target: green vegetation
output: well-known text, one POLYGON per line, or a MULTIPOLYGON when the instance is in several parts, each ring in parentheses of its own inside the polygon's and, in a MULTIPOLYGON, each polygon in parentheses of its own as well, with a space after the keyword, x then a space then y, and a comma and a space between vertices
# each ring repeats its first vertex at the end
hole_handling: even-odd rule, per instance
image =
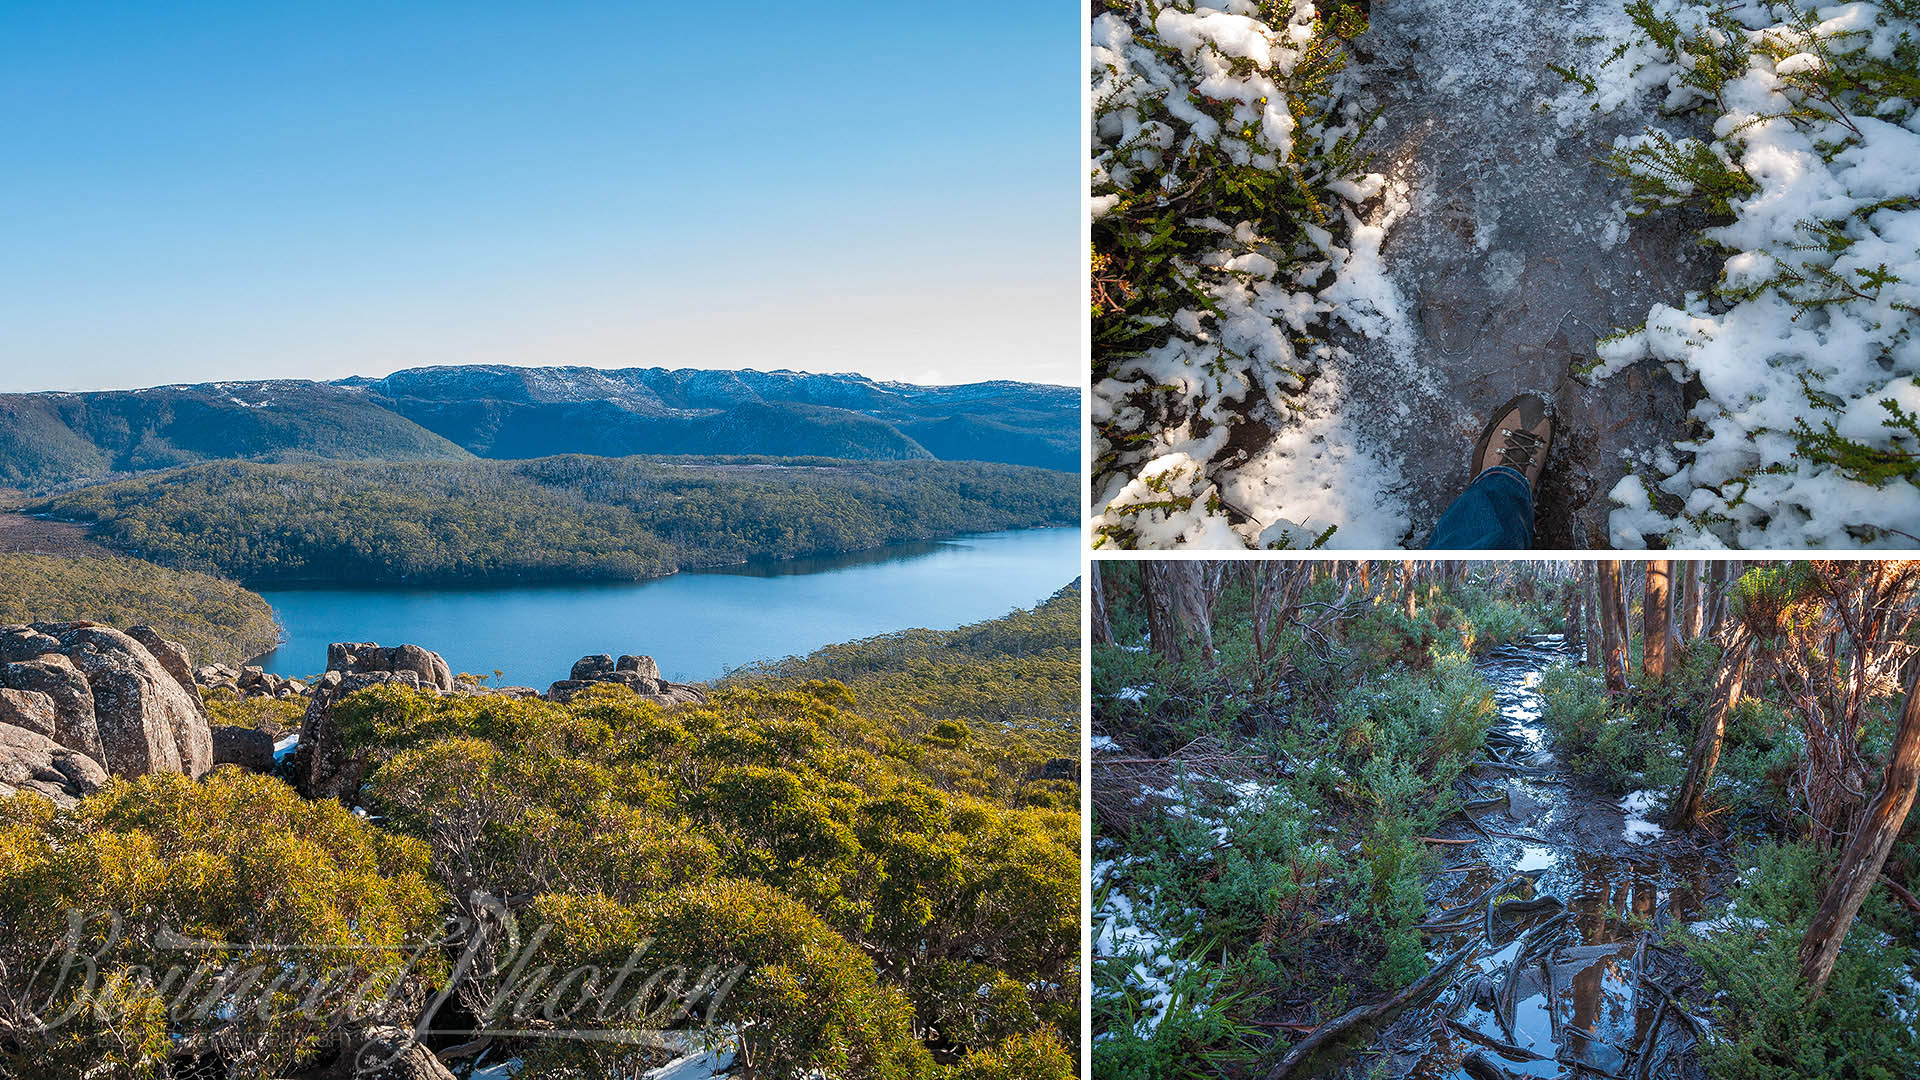
POLYGON ((34 511, 95 524, 97 540, 172 567, 214 570, 250 583, 427 583, 642 579, 756 558, 851 552, 895 542, 1075 520, 1075 482, 1072 474, 971 462, 851 462, 822 459, 613 459, 569 456, 518 462, 296 465, 217 464, 95 487, 45 500, 34 511))
MULTIPOLYGON (((1255 407, 1270 400, 1282 423, 1317 376, 1325 353, 1327 304, 1314 294, 1335 284, 1332 267, 1351 240, 1348 207, 1372 200, 1382 188, 1355 147, 1372 120, 1334 90, 1351 42, 1366 29, 1366 4, 1337 0, 1308 7, 1288 0, 1261 0, 1234 10, 1258 22, 1253 29, 1200 17, 1218 5, 1182 0, 1112 0, 1094 6, 1091 65, 1091 261, 1094 527, 1099 546, 1164 548, 1176 536, 1208 535, 1212 547, 1243 517, 1225 503, 1214 476, 1276 421, 1255 407), (1257 36, 1264 44, 1250 53, 1237 35, 1257 36)), ((1307 546, 1311 532, 1288 545, 1307 546)))
MULTIPOLYGON (((1692 602, 1724 614, 1695 639, 1678 641, 1664 675, 1646 670, 1647 630, 1685 613, 1686 603, 1664 614, 1626 572, 1620 628, 1626 676, 1610 691, 1600 665, 1556 665, 1538 685, 1559 756, 1615 793, 1650 792, 1672 805, 1682 800, 1698 733, 1714 731, 1715 704, 1736 683, 1742 694, 1725 716, 1715 767, 1705 779, 1694 823, 1698 842, 1724 850, 1737 872, 1724 885, 1728 900, 1695 922, 1675 921, 1665 943, 1696 965, 1700 993, 1687 995, 1715 1033, 1699 1045, 1706 1072, 1714 1078, 1902 1077, 1920 1057, 1920 915, 1905 898, 1920 884, 1920 838, 1912 815, 1880 824, 1892 831, 1892 848, 1840 947, 1831 975, 1819 993, 1810 992, 1802 954, 1815 914, 1886 770, 1905 693, 1900 672, 1910 650, 1920 574, 1911 563, 1751 563, 1720 584, 1701 584, 1692 602)), ((1670 811, 1659 818, 1671 838, 1679 828, 1670 811)))
POLYGON ((123 627, 144 624, 154 626, 163 636, 185 645, 196 663, 240 663, 272 649, 279 641, 279 629, 269 605, 262 598, 231 582, 197 572, 169 570, 137 559, 0 554, 0 623, 89 620, 123 627))
MULTIPOLYGON (((1706 1041, 1702 1054, 1711 1077, 1763 1080, 1842 1077, 1893 1080, 1911 1076, 1913 1063, 1920 1060, 1920 1037, 1913 1026, 1920 1017, 1920 989, 1913 980, 1920 953, 1912 944, 1920 934, 1920 916, 1900 906, 1882 889, 1870 894, 1824 993, 1810 1008, 1799 975, 1798 950, 1829 874, 1826 857, 1810 843, 1760 841, 1747 844, 1737 855, 1745 869, 1718 926, 1704 935, 1679 925, 1669 934, 1668 945, 1681 949, 1704 970, 1706 992, 1717 1002, 1717 1026, 1724 1036, 1706 1041)), ((1920 845, 1910 840, 1896 857, 1909 866, 1920 860, 1920 845)))
POLYGON ((437 953, 413 958, 395 944, 431 940, 446 897, 429 877, 426 845, 373 827, 336 802, 305 802, 278 780, 223 768, 198 783, 174 774, 116 781, 69 813, 57 813, 46 800, 25 794, 0 801, 0 971, 11 990, 0 1001, 0 1072, 17 1077, 65 1076, 162 1077, 168 1052, 220 1049, 249 1063, 250 1076, 284 1076, 334 1033, 326 1022, 299 1010, 310 994, 318 1015, 344 1006, 358 993, 374 1004, 393 996, 368 1019, 406 1022, 423 986, 443 969, 437 953), (66 980, 28 978, 69 944, 96 961, 98 978, 89 987, 78 971, 66 980), (218 974, 264 964, 273 972, 290 960, 305 967, 292 979, 255 981, 218 974), (158 973, 196 966, 207 978, 191 986, 169 985, 158 973), (169 946, 169 933, 210 944, 206 950, 169 946), (338 973, 332 985, 298 977, 323 968, 338 973), (236 1012, 258 1018, 244 1026, 225 1022, 236 1012), (32 984, 36 997, 16 996, 32 984))
POLYGON ((990 759, 999 771, 990 789, 1006 792, 1050 760, 1078 756, 1080 587, 1066 588, 1036 609, 949 631, 911 630, 827 647, 804 657, 757 665, 729 674, 724 685, 759 686, 830 678, 845 683, 872 716, 883 717, 904 735, 923 739, 919 767, 952 777, 959 774, 941 759, 977 766, 990 759))
POLYGON ((1213 663, 1197 652, 1174 660, 1148 633, 1149 582, 1137 563, 1106 563, 1102 565, 1113 644, 1094 647, 1094 730, 1109 754, 1095 754, 1094 993, 1095 1071, 1106 1078, 1258 1076, 1288 1047, 1289 1004, 1312 1000, 1327 1017, 1407 985, 1428 970, 1416 926, 1426 914, 1421 876, 1438 865, 1419 839, 1460 808, 1454 781, 1482 749, 1495 709, 1472 658, 1553 619, 1546 605, 1515 601, 1488 584, 1438 573, 1414 590, 1412 610, 1386 588, 1398 566, 1372 564, 1365 575, 1348 564, 1225 564, 1202 572, 1219 574, 1207 617, 1213 663), (1263 607, 1261 595, 1288 595, 1292 601, 1263 607))
POLYGON ((1660 88, 1662 125, 1684 125, 1692 135, 1653 128, 1616 142, 1605 163, 1624 183, 1636 216, 1686 207, 1701 244, 1725 263, 1711 296, 1689 295, 1653 307, 1644 324, 1606 337, 1598 349, 1603 374, 1648 357, 1659 360, 1690 385, 1694 422, 1665 466, 1626 505, 1665 488, 1680 498, 1662 501, 1634 527, 1662 547, 1847 548, 1906 543, 1908 521, 1887 508, 1910 503, 1920 474, 1920 427, 1912 413, 1912 335, 1920 320, 1920 284, 1909 236, 1920 218, 1920 201, 1907 170, 1914 155, 1910 131, 1920 99, 1920 3, 1880 0, 1849 8, 1847 17, 1799 0, 1753 4, 1629 0, 1624 7, 1635 29, 1605 63, 1628 68, 1639 87, 1660 88))
POLYGON ((232 690, 223 687, 202 692, 211 724, 219 726, 233 726, 259 729, 277 738, 298 731, 309 700, 304 697, 277 698, 262 696, 243 697, 232 690))
MULTIPOLYGON (((232 943, 239 958, 267 943, 442 942, 409 968, 371 952, 360 961, 393 995, 399 1023, 410 1026, 462 955, 472 959, 449 1007, 484 1014, 491 996, 509 988, 522 945, 526 970, 615 972, 644 946, 643 973, 679 969, 684 993, 636 998, 650 1007, 590 1024, 616 1032, 721 1025, 756 1076, 987 1080, 1067 1080, 1077 1072, 1080 917, 1078 786, 1034 773, 1035 763, 1072 747, 1077 591, 1069 589, 1038 610, 938 635, 893 635, 743 674, 704 705, 659 708, 610 683, 564 704, 503 697, 435 697, 394 686, 373 687, 339 703, 334 714, 348 745, 370 762, 362 818, 333 802, 302 803, 282 781, 219 769, 200 786, 176 777, 116 783, 67 814, 30 795, 0 803, 0 978, 22 978, 59 938, 68 902, 93 912, 139 906, 142 921, 232 943), (443 939, 442 917, 455 916, 500 928, 505 936, 443 939), (859 660, 850 685, 810 675, 830 655, 859 660), (951 697, 930 688, 935 670, 974 689, 951 697)), ((164 1077, 168 1037, 194 1034, 147 1007, 157 991, 129 967, 98 1024, 32 1047, 32 1075, 80 1075, 81 1066, 108 1060, 126 1077, 164 1077), (98 1027, 137 1038, 111 1046, 98 1027)), ((662 1054, 617 1041, 506 1041, 525 1078, 637 1075, 662 1054)), ((299 1027, 235 1075, 288 1076, 319 1034, 299 1027)))

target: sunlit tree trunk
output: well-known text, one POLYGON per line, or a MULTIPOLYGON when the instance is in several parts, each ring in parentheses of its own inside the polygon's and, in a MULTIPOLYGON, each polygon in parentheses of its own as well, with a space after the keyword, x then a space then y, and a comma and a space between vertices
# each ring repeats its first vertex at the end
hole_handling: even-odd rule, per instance
POLYGON ((1113 640, 1107 604, 1102 581, 1100 563, 1094 560, 1090 564, 1086 590, 1091 626, 1091 639, 1094 644, 1112 644, 1113 640))
POLYGON ((1601 661, 1602 651, 1601 635, 1598 620, 1598 602, 1595 563, 1584 562, 1579 565, 1580 589, 1583 611, 1583 663, 1593 664, 1601 661))
POLYGON ((1813 998, 1819 998, 1832 972, 1841 944, 1870 887, 1877 878, 1913 804, 1920 775, 1920 702, 1915 691, 1920 680, 1920 663, 1909 665, 1905 702, 1880 787, 1845 850, 1833 880, 1822 901, 1800 947, 1801 976, 1813 998))
POLYGON ((1690 829, 1697 819, 1706 790, 1711 782, 1723 742, 1727 720, 1741 700, 1751 657, 1750 643, 1744 629, 1735 626, 1729 631, 1708 713, 1703 719, 1690 752, 1686 774, 1669 810, 1667 827, 1678 830, 1690 829))
POLYGON ((1164 560, 1144 562, 1150 645, 1153 650, 1178 663, 1191 656, 1198 656, 1206 667, 1211 668, 1215 661, 1211 637, 1211 618, 1204 585, 1204 568, 1201 562, 1189 560, 1164 560))
POLYGON ((1370 564, 1364 561, 1355 564, 1356 583, 1360 600, 1366 600, 1371 596, 1370 564))
POLYGON ((1694 559, 1684 561, 1684 586, 1682 592, 1683 603, 1680 619, 1681 641, 1690 642, 1697 640, 1705 630, 1704 607, 1702 564, 1700 560, 1694 559))
POLYGON ((1405 616, 1409 619, 1416 618, 1417 612, 1416 579, 1415 562, 1411 559, 1402 561, 1402 583, 1405 594, 1405 616))
POLYGON ((1646 576, 1642 617, 1643 650, 1642 655, 1642 672, 1647 685, 1657 685, 1665 680, 1669 664, 1672 620, 1671 560, 1649 560, 1646 565, 1646 576))
POLYGON ((1737 563, 1730 560, 1714 560, 1708 573, 1707 590, 1708 594, 1704 624, 1707 629, 1718 626, 1725 613, 1726 598, 1730 582, 1738 576, 1737 563))
POLYGON ((1603 560, 1596 564, 1602 634, 1602 643, 1607 687, 1610 694, 1624 693, 1627 687, 1626 654, 1626 611, 1621 593, 1620 562, 1603 560))

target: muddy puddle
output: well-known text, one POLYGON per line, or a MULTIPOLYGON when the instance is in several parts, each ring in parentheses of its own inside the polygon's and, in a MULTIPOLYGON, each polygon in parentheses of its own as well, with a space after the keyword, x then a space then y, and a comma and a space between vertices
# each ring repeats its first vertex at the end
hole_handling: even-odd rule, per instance
POLYGON ((1475 842, 1444 848, 1446 867, 1428 882, 1429 917, 1422 931, 1434 962, 1467 950, 1436 993, 1401 1012, 1360 1051, 1362 1069, 1428 1080, 1511 1077, 1615 1077, 1621 1080, 1698 1075, 1691 1020, 1674 1011, 1665 997, 1673 965, 1654 944, 1673 919, 1694 919, 1706 897, 1708 867, 1698 859, 1636 851, 1621 839, 1623 813, 1602 793, 1588 789, 1560 765, 1540 718, 1544 703, 1535 688, 1548 665, 1572 656, 1556 634, 1501 648, 1480 665, 1493 690, 1500 718, 1489 738, 1490 758, 1466 779, 1469 822, 1456 815, 1437 835, 1475 842))

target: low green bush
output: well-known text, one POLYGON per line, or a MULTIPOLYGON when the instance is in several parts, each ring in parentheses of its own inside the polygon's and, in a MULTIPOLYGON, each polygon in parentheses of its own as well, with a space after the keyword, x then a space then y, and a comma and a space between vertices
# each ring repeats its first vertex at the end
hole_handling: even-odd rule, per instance
POLYGON ((1871 891, 1843 946, 1824 994, 1811 1004, 1799 976, 1798 948, 1830 876, 1826 858, 1812 845, 1768 842, 1746 846, 1739 855, 1746 870, 1731 894, 1727 912, 1716 921, 1691 928, 1677 924, 1668 937, 1701 966, 1716 1020, 1701 1052, 1710 1076, 1756 1080, 1846 1077, 1891 1080, 1911 1077, 1920 1052, 1914 1021, 1920 1017, 1920 950, 1913 945, 1920 920, 1892 903, 1882 889, 1871 891))

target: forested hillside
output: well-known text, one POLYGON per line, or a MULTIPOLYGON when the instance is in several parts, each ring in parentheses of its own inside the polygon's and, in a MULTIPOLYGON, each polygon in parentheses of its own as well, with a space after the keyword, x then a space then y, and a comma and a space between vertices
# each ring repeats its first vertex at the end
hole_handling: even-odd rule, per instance
POLYGON ((179 642, 204 663, 240 664, 275 647, 280 633, 271 608, 262 598, 233 583, 201 573, 173 571, 137 559, 51 556, 0 553, 0 625, 85 619, 123 626, 142 624, 153 626, 163 637, 179 642))
POLYGON ((869 709, 898 710, 903 723, 932 725, 953 746, 969 745, 976 730, 986 732, 1003 753, 1022 746, 1028 754, 1027 767, 1077 754, 1079 734, 1079 635, 1081 588, 1076 582, 1034 609, 949 631, 913 629, 823 648, 809 655, 760 664, 729 674, 728 685, 757 686, 830 678, 846 684, 869 709))
POLYGON ((380 379, 354 378, 331 384, 288 380, 155 387, 133 391, 0 395, 0 485, 42 491, 67 484, 209 461, 400 460, 485 458, 524 459, 579 453, 615 456, 646 454, 817 456, 862 460, 976 460, 1076 471, 1079 464, 1079 395, 1069 388, 1010 382, 928 387, 878 382, 855 375, 648 369, 529 368, 493 366, 410 369, 380 379))
POLYGON ((1920 607, 1920 566, 1912 563, 1704 563, 1106 563, 1088 591, 1093 611, 1093 1017, 1095 1073, 1103 1078, 1513 1075, 1900 1078, 1920 1059, 1920 833, 1909 813, 1920 774, 1920 687, 1908 642, 1920 607))
POLYGON ((43 500, 30 511, 95 525, 95 538, 118 550, 173 567, 213 571, 249 583, 423 583, 641 579, 757 558, 849 552, 895 542, 1074 521, 1075 481, 1071 474, 985 463, 732 459, 675 460, 566 456, 532 461, 305 465, 211 464, 91 488, 43 500))
MULTIPOLYGON (((661 708, 607 682, 565 704, 495 695, 438 695, 388 682, 331 705, 337 749, 363 765, 365 781, 336 800, 302 798, 285 781, 221 766, 197 783, 176 775, 118 779, 66 811, 30 793, 0 803, 0 981, 0 1073, 77 1075, 81 1065, 148 1080, 188 1067, 243 1061, 224 1075, 287 1076, 322 1063, 353 1030, 340 1016, 425 1028, 427 1045, 454 1067, 506 1063, 521 1080, 639 1075, 702 1048, 753 1077, 882 1080, 1063 1080, 1076 1075, 1080 944, 1078 785, 1036 768, 1056 751, 1077 776, 1072 738, 991 717, 1071 714, 1072 593, 1039 609, 923 641, 892 661, 867 663, 854 685, 761 672, 750 685, 716 689, 707 702, 661 708), (128 980, 50 1035, 20 1024, 23 980, 68 931, 66 909, 124 912, 128 933, 102 948, 98 972, 128 980), (259 988, 223 982, 209 988, 207 1009, 169 1012, 139 966, 179 962, 151 945, 166 928, 225 943, 221 962, 270 965, 278 992, 320 1004, 314 1011, 262 1008, 259 1022, 224 1024, 259 988), (931 650, 948 676, 976 689, 963 723, 887 672, 914 669, 931 650), (261 947, 292 943, 384 991, 356 1014, 343 1010, 353 991, 261 947), (1034 699, 1019 676, 1046 673, 1047 700, 1034 699), (499 1032, 477 1040, 462 1032, 480 1014, 499 1032), (608 982, 636 954, 638 975, 608 982)), ((48 991, 50 1012, 79 1000, 66 984, 48 991)))
POLYGON ((818 375, 790 372, 505 367, 497 366, 413 368, 376 380, 355 380, 390 408, 484 457, 539 457, 558 453, 629 454, 803 454, 878 460, 932 457, 948 460, 982 460, 1076 471, 1079 463, 1079 399, 1071 388, 1006 382, 941 387, 879 382, 856 375, 818 375))
POLYGON ((274 381, 77 394, 57 393, 0 395, 0 484, 32 489, 218 459, 287 460, 338 459, 412 460, 469 458, 467 451, 372 402, 366 394, 321 383, 274 381))

